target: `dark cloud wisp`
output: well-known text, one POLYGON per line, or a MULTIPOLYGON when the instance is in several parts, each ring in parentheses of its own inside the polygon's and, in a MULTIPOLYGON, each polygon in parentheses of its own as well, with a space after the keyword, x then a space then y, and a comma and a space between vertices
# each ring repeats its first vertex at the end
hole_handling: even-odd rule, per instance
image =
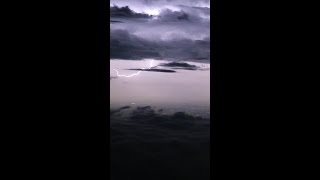
POLYGON ((169 73, 174 73, 177 71, 165 69, 129 69, 127 70, 141 71, 154 72, 169 73))

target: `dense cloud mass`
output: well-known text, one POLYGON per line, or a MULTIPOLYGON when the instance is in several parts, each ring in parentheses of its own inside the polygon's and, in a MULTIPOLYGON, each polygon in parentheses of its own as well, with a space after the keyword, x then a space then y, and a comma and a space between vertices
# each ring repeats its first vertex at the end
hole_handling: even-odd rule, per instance
POLYGON ((210 58, 210 5, 209 1, 203 0, 204 1, 162 0, 157 1, 147 0, 132 1, 126 0, 110 0, 110 48, 111 54, 110 59, 118 59, 139 60, 149 58, 171 60, 191 60, 189 61, 205 60, 209 62, 210 58))
POLYGON ((201 40, 181 39, 173 39, 165 41, 164 40, 154 41, 142 38, 131 34, 125 30, 111 30, 110 39, 110 59, 125 59, 140 60, 146 58, 163 59, 172 60, 170 59, 181 60, 201 60, 210 58, 210 40, 208 39, 201 40))
POLYGON ((183 179, 188 180, 203 179, 209 179, 210 175, 210 120, 199 117, 195 117, 182 112, 178 112, 172 115, 167 115, 163 114, 162 110, 155 110, 148 106, 144 107, 138 107, 134 109, 128 106, 110 111, 111 126, 110 133, 110 139, 111 149, 110 153, 111 160, 110 164, 111 179, 138 179, 142 178, 155 180, 174 179, 183 179))

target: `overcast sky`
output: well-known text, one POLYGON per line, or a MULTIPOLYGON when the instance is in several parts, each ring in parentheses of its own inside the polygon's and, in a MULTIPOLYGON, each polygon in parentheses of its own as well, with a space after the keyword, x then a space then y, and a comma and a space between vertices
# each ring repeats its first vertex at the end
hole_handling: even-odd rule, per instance
POLYGON ((189 60, 193 61, 202 60, 210 61, 210 4, 209 0, 110 0, 110 41, 111 59, 129 59, 136 60, 148 58, 171 60, 189 60))

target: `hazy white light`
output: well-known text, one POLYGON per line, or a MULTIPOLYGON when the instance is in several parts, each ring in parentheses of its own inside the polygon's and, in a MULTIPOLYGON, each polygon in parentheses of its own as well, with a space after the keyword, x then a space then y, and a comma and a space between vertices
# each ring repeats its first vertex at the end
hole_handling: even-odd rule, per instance
POLYGON ((147 10, 144 10, 144 13, 151 15, 159 15, 160 13, 160 11, 156 9, 151 9, 147 10))

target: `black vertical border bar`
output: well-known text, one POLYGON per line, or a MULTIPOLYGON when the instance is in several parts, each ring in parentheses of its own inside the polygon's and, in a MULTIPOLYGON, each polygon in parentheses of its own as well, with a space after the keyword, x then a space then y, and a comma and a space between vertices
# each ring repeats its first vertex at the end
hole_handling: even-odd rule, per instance
POLYGON ((10 145, 3 147, 10 147, 10 152, 3 154, 9 159, 10 165, 5 163, 5 166, 11 168, 10 176, 32 177, 32 179, 59 179, 63 177, 67 179, 90 179, 95 180, 108 179, 108 150, 109 124, 107 116, 110 94, 108 93, 110 89, 108 70, 109 65, 108 54, 108 10, 107 0, 97 0, 91 1, 71 0, 67 1, 58 0, 54 1, 38 1, 22 3, 14 1, 10 14, 5 14, 7 19, 11 18, 9 26, 11 34, 4 33, 9 39, 13 50, 9 58, 3 61, 13 63, 11 72, 5 75, 18 78, 11 80, 12 95, 6 95, 14 106, 9 115, 11 119, 3 121, 13 123, 2 127, 11 131, 3 137, 10 138, 10 145))
POLYGON ((106 101, 104 102, 108 102, 108 104, 105 109, 106 116, 106 126, 104 126, 108 129, 106 130, 107 134, 106 134, 108 146, 107 145, 108 151, 106 151, 106 152, 108 159, 108 164, 106 167, 106 177, 109 178, 111 173, 110 170, 110 145, 110 121, 108 121, 110 117, 110 115, 107 115, 107 112, 110 113, 110 82, 109 78, 110 74, 110 22, 110 7, 109 9, 110 0, 104 0, 104 12, 103 10, 104 13, 102 17, 104 17, 103 32, 105 36, 105 40, 107 40, 103 43, 107 46, 102 49, 103 52, 107 52, 106 56, 108 57, 104 58, 107 60, 106 65, 107 70, 104 72, 108 72, 108 74, 105 74, 105 77, 108 77, 108 83, 107 90, 104 92, 107 92, 106 97, 106 101), (109 25, 106 24, 109 23, 109 25))
MULTIPOLYGON (((89 146, 91 144, 94 146, 87 152, 91 153, 87 155, 95 159, 89 160, 90 164, 86 165, 90 170, 88 176, 93 179, 107 179, 109 175, 109 157, 108 153, 110 148, 109 137, 110 126, 108 118, 110 96, 109 69, 110 64, 109 61, 109 29, 107 24, 109 15, 108 4, 109 1, 105 0, 98 0, 82 4, 84 5, 89 4, 93 5, 91 9, 89 5, 88 7, 90 11, 84 14, 90 16, 90 19, 85 20, 88 25, 86 34, 93 39, 92 49, 94 54, 93 62, 87 62, 92 65, 92 69, 88 70, 95 75, 90 76, 92 82, 88 82, 88 84, 92 84, 93 87, 88 87, 88 92, 92 93, 93 101, 89 101, 94 103, 93 107, 88 106, 94 113, 92 118, 96 122, 91 123, 94 131, 88 130, 95 135, 90 137, 92 142, 88 142, 89 146)), ((89 43, 89 45, 84 44, 86 47, 91 48, 89 43)), ((86 16, 82 17, 86 19, 86 16)))
POLYGON ((97 162, 93 167, 97 169, 92 171, 97 173, 95 176, 93 173, 92 179, 96 178, 101 179, 107 179, 109 176, 109 162, 110 162, 108 153, 110 148, 109 138, 110 134, 110 125, 108 119, 110 95, 109 71, 110 67, 109 54, 110 49, 109 46, 109 28, 107 24, 109 15, 108 2, 110 1, 104 0, 96 0, 95 3, 95 10, 94 15, 92 21, 94 21, 94 27, 92 32, 90 31, 94 37, 96 46, 95 48, 97 56, 95 61, 94 68, 92 72, 96 69, 95 76, 98 80, 97 81, 95 90, 98 95, 93 95, 96 99, 97 106, 95 111, 96 115, 95 120, 96 118, 95 127, 96 133, 95 137, 97 137, 99 141, 92 139, 97 142, 95 151, 91 153, 96 153, 95 157, 97 162))
POLYGON ((210 116, 211 114, 210 121, 211 126, 210 131, 211 138, 210 136, 210 159, 211 157, 210 170, 211 168, 210 176, 215 178, 218 170, 217 167, 218 167, 217 163, 218 159, 217 153, 218 137, 218 133, 217 131, 219 127, 219 121, 221 116, 222 115, 218 113, 221 112, 221 97, 221 91, 220 70, 221 60, 219 56, 218 45, 218 27, 219 27, 217 15, 218 15, 218 4, 217 0, 213 0, 215 1, 210 1, 210 18, 211 16, 210 25, 210 50, 211 54, 210 61, 211 68, 210 75, 210 111, 211 109, 210 116))
POLYGON ((211 26, 211 76, 210 80, 211 82, 210 86, 211 88, 210 93, 211 101, 210 99, 211 109, 211 176, 214 179, 225 179, 225 177, 233 173, 229 171, 227 163, 231 163, 227 157, 227 149, 228 143, 227 127, 228 123, 226 120, 227 98, 226 100, 227 89, 228 89, 226 80, 228 77, 228 65, 227 67, 228 62, 226 58, 226 45, 225 47, 226 39, 225 34, 227 34, 226 29, 226 22, 223 22, 227 19, 224 7, 224 2, 217 0, 211 0, 211 26))
POLYGON ((99 136, 101 137, 101 146, 98 147, 102 149, 101 150, 102 160, 100 170, 102 172, 101 175, 104 178, 108 178, 110 173, 108 168, 108 164, 110 161, 108 153, 110 149, 110 144, 109 140, 110 132, 109 134, 110 128, 110 124, 108 120, 108 114, 110 107, 110 92, 109 94, 110 88, 109 78, 110 70, 110 65, 109 56, 110 52, 109 43, 110 43, 109 38, 110 38, 109 33, 110 29, 108 25, 107 26, 109 15, 109 8, 107 2, 110 2, 106 0, 98 1, 99 12, 98 17, 100 17, 98 22, 98 28, 99 32, 97 33, 98 37, 96 37, 98 40, 99 68, 100 66, 99 72, 101 72, 99 75, 101 79, 99 79, 102 84, 100 93, 102 94, 101 105, 102 105, 100 110, 102 114, 98 114, 99 118, 101 116, 102 123, 98 123, 97 127, 99 132, 99 136))

